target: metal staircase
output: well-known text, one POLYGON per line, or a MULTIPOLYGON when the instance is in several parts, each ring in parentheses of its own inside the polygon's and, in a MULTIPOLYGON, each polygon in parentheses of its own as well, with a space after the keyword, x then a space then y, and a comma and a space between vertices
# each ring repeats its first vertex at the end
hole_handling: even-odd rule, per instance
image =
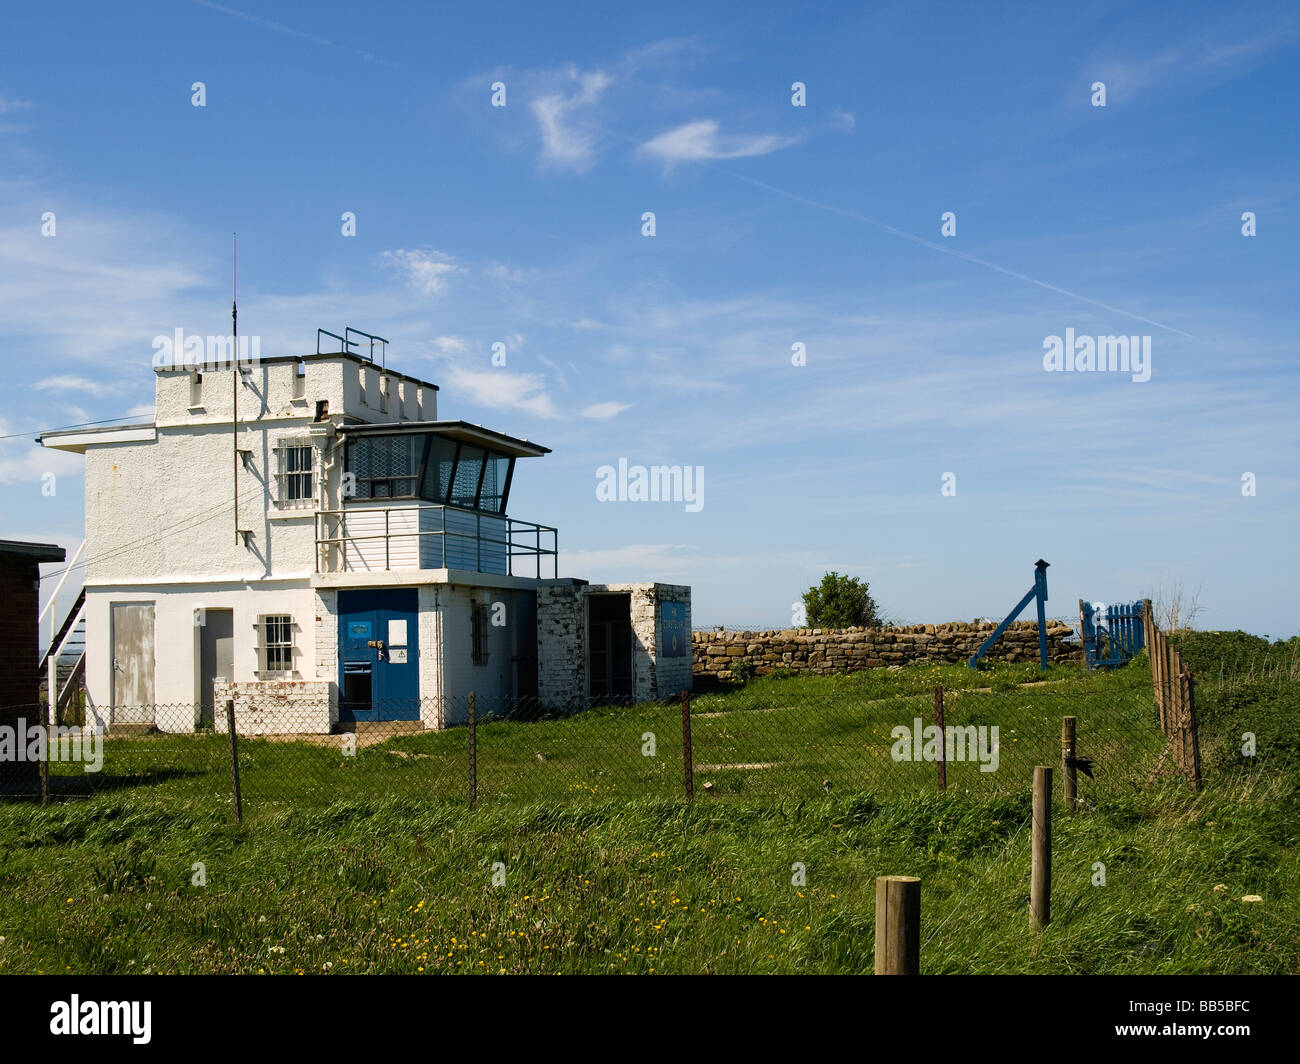
MULTIPOLYGON (((85 592, 83 587, 57 630, 53 634, 38 665, 38 682, 44 680, 47 693, 47 705, 55 707, 54 720, 50 723, 57 723, 64 718, 66 708, 77 700, 82 684, 85 662, 85 592)), ((43 624, 48 614, 51 631, 58 616, 57 605, 60 592, 69 575, 76 566, 85 548, 84 539, 61 577, 38 621, 38 626, 43 624)))

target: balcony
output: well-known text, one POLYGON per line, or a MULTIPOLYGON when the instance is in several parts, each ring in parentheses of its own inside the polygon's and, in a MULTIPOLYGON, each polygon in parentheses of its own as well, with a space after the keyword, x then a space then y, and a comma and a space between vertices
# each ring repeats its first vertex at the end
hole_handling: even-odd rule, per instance
POLYGON ((491 574, 541 578, 557 576, 557 529, 494 514, 442 504, 429 504, 414 501, 383 506, 349 506, 341 510, 318 511, 316 515, 316 573, 379 572, 432 569, 455 569, 491 574))

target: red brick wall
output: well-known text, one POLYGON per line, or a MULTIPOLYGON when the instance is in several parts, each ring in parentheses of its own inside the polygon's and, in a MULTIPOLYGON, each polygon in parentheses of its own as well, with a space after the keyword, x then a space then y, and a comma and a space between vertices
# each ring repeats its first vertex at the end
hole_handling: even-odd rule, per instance
MULTIPOLYGON (((18 718, 23 717, 30 723, 39 723, 40 713, 35 707, 38 700, 38 633, 37 629, 39 565, 36 561, 10 555, 0 555, 0 643, 5 659, 0 671, 0 725, 14 726, 18 718)), ((23 789, 37 779, 38 767, 30 762, 0 762, 0 790, 10 789, 16 782, 23 789)))

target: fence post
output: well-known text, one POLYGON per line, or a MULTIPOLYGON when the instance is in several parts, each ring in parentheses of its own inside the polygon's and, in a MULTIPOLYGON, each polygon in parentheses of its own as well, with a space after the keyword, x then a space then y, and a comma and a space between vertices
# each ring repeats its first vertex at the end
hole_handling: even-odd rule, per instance
POLYGON ((468 758, 469 780, 469 806, 472 810, 476 806, 477 788, 476 730, 476 693, 471 691, 468 696, 468 758))
POLYGON ((39 774, 41 805, 47 805, 49 798, 49 768, 48 764, 49 756, 48 746, 49 742, 49 733, 47 730, 45 749, 42 754, 39 764, 39 774))
POLYGON ((938 788, 941 793, 946 791, 946 734, 944 728, 944 694, 942 685, 934 685, 934 701, 936 724, 938 728, 939 742, 939 752, 937 760, 937 766, 938 788))
POLYGON ((874 973, 878 975, 919 975, 921 879, 915 877, 883 876, 876 879, 876 891, 874 973))
POLYGON ((1051 838, 1051 792, 1052 768, 1044 766, 1036 766, 1034 770, 1032 813, 1031 915, 1031 930, 1042 930, 1050 920, 1051 838))
POLYGON ((234 808, 236 821, 242 823, 242 806, 237 751, 237 739, 234 708, 234 700, 229 698, 226 702, 226 717, 229 740, 234 808))
POLYGON ((694 790, 693 775, 693 755, 691 729, 690 691, 684 690, 681 695, 682 715, 683 757, 685 792, 687 800, 693 799, 694 790))
POLYGON ((1167 636, 1161 635, 1160 640, 1161 650, 1160 675, 1161 687, 1165 689, 1165 735, 1174 735, 1174 728, 1180 727, 1179 692, 1177 688, 1178 671, 1177 652, 1167 636))
POLYGON ((1046 672, 1049 665, 1049 654, 1046 627, 1045 604, 1047 600, 1047 590, 1046 569, 1049 564, 1041 559, 1036 563, 1035 576, 1035 585, 1037 608, 1038 639, 1040 655, 1040 671, 1046 672))
POLYGON ((1062 735, 1063 791, 1066 810, 1073 812, 1078 808, 1077 789, 1077 770, 1073 762, 1076 755, 1076 717, 1067 715, 1063 718, 1062 735))
POLYGON ((1185 757, 1189 779, 1193 788, 1199 790, 1202 786, 1198 731, 1194 705, 1194 679, 1189 669, 1184 664, 1182 678, 1184 689, 1184 714, 1182 719, 1184 730, 1181 739, 1185 752, 1185 757))

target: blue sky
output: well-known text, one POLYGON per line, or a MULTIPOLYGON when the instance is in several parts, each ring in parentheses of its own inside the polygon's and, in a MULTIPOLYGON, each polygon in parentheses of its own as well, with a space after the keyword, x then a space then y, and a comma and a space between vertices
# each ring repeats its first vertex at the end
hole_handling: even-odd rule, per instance
POLYGON ((793 601, 828 568, 865 577, 886 613, 904 623, 1002 615, 1030 585, 1035 558, 1051 561, 1049 614, 1070 618, 1080 597, 1116 603, 1182 585, 1199 599, 1201 626, 1295 635, 1297 486, 1297 104, 1300 13, 1293 4, 839 5, 596 6, 178 2, 4 6, 0 86, 0 337, 8 385, 0 396, 1 537, 81 542, 81 459, 36 448, 34 431, 150 411, 154 335, 228 332, 231 231, 240 232, 240 331, 262 336, 264 355, 313 351, 315 329, 355 326, 390 337, 389 364, 440 384, 439 412, 540 441, 555 453, 519 466, 512 515, 560 527, 561 574, 691 583, 696 624, 788 626, 793 601), (596 468, 619 461, 704 467, 704 505, 596 501, 596 468), (1046 372, 1045 337, 1149 335, 1152 375, 1046 372), (58 494, 42 496, 41 475, 58 473, 58 494), (356 236, 341 235, 342 212, 356 212, 356 236), (191 106, 193 82, 206 84, 206 107, 191 106), (956 235, 941 235, 942 212, 956 213, 956 235), (1255 212, 1257 236, 1242 236, 1244 211, 1255 212), (791 106, 793 83, 806 85, 806 107, 791 106), (56 236, 41 236, 45 211, 57 215, 56 236), (490 105, 496 81, 506 84, 506 107, 490 105), (493 343, 506 343, 507 365, 492 365, 493 343))

